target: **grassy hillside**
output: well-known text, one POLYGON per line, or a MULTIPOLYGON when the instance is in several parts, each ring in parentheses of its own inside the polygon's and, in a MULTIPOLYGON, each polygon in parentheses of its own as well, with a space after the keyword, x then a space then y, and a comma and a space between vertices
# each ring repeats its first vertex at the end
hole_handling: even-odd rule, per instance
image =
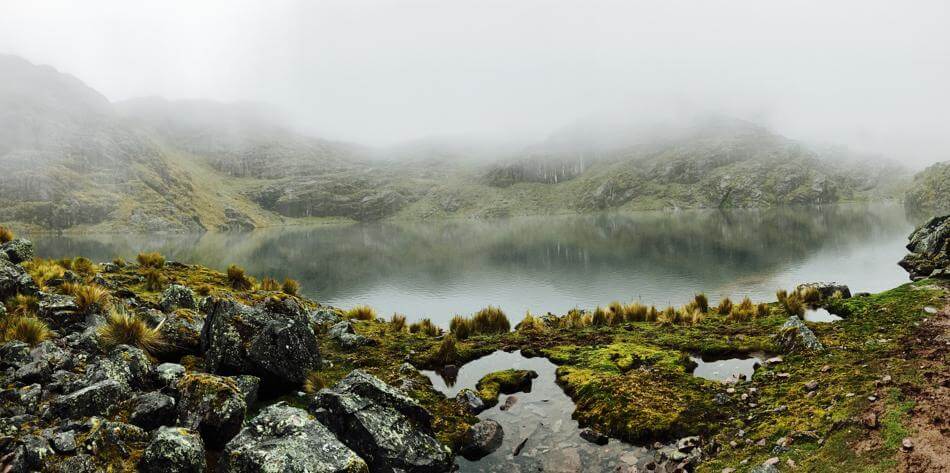
POLYGON ((935 164, 915 175, 912 183, 905 196, 905 205, 911 210, 927 216, 950 214, 950 162, 944 162, 935 164))

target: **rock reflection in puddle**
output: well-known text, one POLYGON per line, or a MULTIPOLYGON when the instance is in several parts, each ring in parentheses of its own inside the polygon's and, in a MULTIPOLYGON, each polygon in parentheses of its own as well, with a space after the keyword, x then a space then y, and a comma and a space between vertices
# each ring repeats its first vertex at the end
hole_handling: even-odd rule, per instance
POLYGON ((597 446, 580 438, 578 423, 571 418, 575 405, 555 382, 555 365, 545 358, 526 358, 518 352, 508 353, 500 351, 468 363, 459 369, 451 386, 435 371, 423 371, 435 388, 449 397, 453 397, 463 388, 473 389, 480 378, 491 372, 508 369, 535 370, 539 375, 533 382, 531 392, 514 394, 519 400, 506 411, 499 410, 507 398, 503 395, 498 405, 479 414, 480 419, 493 419, 501 424, 504 430, 504 441, 498 450, 475 462, 458 457, 460 472, 502 472, 507 473, 544 471, 549 472, 611 471, 619 469, 623 471, 632 466, 642 467, 652 459, 652 450, 627 444, 613 438, 606 446, 597 446), (514 456, 515 448, 527 439, 518 455, 514 456))
POLYGON ((827 310, 823 308, 816 308, 812 309, 810 308, 805 310, 804 319, 809 322, 835 322, 843 319, 839 316, 831 313, 827 310))
POLYGON ((750 379, 757 367, 763 363, 764 354, 756 354, 743 358, 715 359, 707 361, 695 356, 690 359, 698 365, 693 371, 693 375, 702 378, 722 382, 733 383, 741 379, 750 379))

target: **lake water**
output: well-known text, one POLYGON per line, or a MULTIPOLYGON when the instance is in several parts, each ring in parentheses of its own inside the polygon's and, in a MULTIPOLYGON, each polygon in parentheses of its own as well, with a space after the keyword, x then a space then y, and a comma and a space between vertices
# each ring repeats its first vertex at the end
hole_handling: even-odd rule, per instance
POLYGON ((413 320, 428 316, 445 327, 453 314, 468 314, 488 305, 500 306, 516 321, 527 311, 563 313, 574 307, 589 308, 616 300, 660 305, 683 304, 697 292, 704 291, 713 303, 722 296, 774 301, 774 291, 807 281, 836 280, 849 284, 852 292, 884 290, 907 281, 906 273, 895 263, 903 256, 906 239, 913 227, 898 204, 882 204, 748 210, 696 210, 514 218, 499 220, 455 220, 428 222, 386 222, 340 225, 299 226, 263 229, 248 233, 210 233, 199 235, 125 234, 60 236, 32 235, 40 257, 85 256, 101 262, 119 256, 132 260, 139 251, 158 251, 175 260, 199 263, 223 270, 231 263, 242 265, 252 276, 293 277, 302 283, 302 292, 318 301, 343 307, 367 303, 386 316, 398 311, 413 320))

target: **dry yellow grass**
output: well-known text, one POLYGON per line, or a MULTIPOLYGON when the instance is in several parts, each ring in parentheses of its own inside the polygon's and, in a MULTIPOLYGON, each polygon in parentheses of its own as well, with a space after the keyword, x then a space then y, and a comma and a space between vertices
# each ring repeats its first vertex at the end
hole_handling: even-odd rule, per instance
POLYGON ((152 327, 139 317, 120 311, 112 310, 106 322, 99 330, 100 343, 109 348, 124 344, 137 347, 148 353, 153 355, 161 351, 165 346, 165 342, 159 327, 152 327))

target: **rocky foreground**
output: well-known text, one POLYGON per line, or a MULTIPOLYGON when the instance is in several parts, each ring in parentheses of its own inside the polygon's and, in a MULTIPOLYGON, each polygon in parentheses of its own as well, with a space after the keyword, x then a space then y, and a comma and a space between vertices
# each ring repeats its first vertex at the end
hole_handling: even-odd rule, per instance
MULTIPOLYGON (((920 280, 877 294, 850 294, 846 286, 807 284, 768 304, 732 303, 710 307, 703 296, 677 310, 615 305, 606 310, 528 317, 511 332, 504 314, 491 311, 454 323, 450 334, 425 321, 407 325, 404 318, 380 319, 367 307, 344 312, 297 295, 295 282, 255 281, 235 267, 224 273, 141 254, 138 263, 38 259, 27 240, 9 239, 0 246, 0 335, 0 471, 289 472, 443 472, 455 469, 457 454, 475 460, 498 448, 503 433, 497 423, 475 417, 503 395, 529 389, 535 373, 508 370, 492 373, 451 400, 436 391, 418 369, 429 368, 450 374, 461 364, 497 350, 519 350, 527 356, 544 356, 559 366, 556 380, 577 405, 574 416, 585 429, 581 437, 596 444, 621 441, 653 447, 650 459, 617 468, 621 471, 947 471, 947 366, 950 337, 947 282, 935 266, 920 280), (690 356, 739 357, 762 352, 770 358, 751 378, 722 383, 693 377, 690 356), (800 318, 806 306, 823 307, 844 318, 836 323, 809 323, 800 318)), ((929 227, 915 233, 915 242, 939 239, 945 252, 948 236, 929 227)), ((501 407, 518 409, 513 395, 501 407)), ((526 437, 512 456, 535 440, 526 437)), ((584 465, 558 465, 581 472, 584 465)), ((946 264, 933 254, 932 264, 946 264)), ((919 265, 927 255, 916 252, 919 265)))

